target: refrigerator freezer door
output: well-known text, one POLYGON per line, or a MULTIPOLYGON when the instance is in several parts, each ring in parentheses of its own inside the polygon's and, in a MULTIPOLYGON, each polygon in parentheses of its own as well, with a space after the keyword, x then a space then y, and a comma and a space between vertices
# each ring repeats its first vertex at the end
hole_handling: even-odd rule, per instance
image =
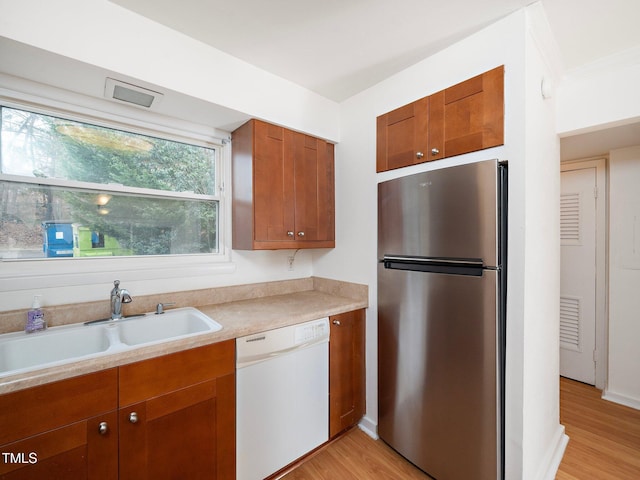
POLYGON ((388 269, 381 263, 378 268, 379 322, 379 436, 413 463, 438 480, 496 480, 498 473, 498 408, 496 347, 497 271, 484 271, 482 276, 467 276, 388 269))
POLYGON ((380 183, 378 187, 379 216, 378 233, 379 246, 378 255, 379 260, 384 255, 399 255, 441 257, 458 257, 482 259, 485 266, 498 266, 498 260, 498 172, 496 159, 421 173, 380 183))

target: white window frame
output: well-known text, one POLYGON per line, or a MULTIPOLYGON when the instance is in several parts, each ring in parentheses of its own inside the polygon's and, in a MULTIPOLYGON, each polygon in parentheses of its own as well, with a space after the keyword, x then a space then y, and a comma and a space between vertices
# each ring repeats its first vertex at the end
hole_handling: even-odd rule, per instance
POLYGON ((166 255, 80 258, 1 259, 0 264, 0 291, 31 290, 105 283, 106 279, 121 277, 136 281, 181 278, 233 272, 236 266, 231 262, 230 142, 228 134, 223 137, 217 130, 177 120, 173 124, 149 122, 150 112, 143 112, 148 117, 143 120, 136 117, 112 113, 102 100, 89 99, 88 103, 95 103, 102 108, 52 100, 0 87, 0 106, 24 110, 90 124, 216 149, 216 195, 188 195, 178 192, 163 192, 147 189, 104 184, 94 184, 56 179, 46 179, 0 174, 0 180, 6 181, 118 192, 154 194, 166 198, 199 198, 218 201, 218 252, 202 254, 172 254, 166 255))

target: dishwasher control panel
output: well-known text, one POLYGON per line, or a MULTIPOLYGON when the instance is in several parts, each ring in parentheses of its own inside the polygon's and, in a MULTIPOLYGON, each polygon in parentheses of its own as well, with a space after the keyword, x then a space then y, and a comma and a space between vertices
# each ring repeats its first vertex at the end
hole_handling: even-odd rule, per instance
POLYGON ((243 368, 258 362, 266 361, 280 354, 284 354, 316 344, 324 342, 328 342, 330 329, 328 316, 320 319, 258 333, 236 339, 236 368, 243 368))
POLYGON ((296 345, 298 345, 328 338, 329 334, 329 327, 328 322, 323 319, 322 320, 304 324, 295 327, 294 341, 296 345))

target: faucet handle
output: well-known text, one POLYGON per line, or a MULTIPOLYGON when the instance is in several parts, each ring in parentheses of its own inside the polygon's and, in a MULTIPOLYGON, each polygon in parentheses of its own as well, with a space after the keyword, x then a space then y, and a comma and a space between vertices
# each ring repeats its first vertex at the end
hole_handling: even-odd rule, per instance
POLYGON ((164 311, 164 307, 173 306, 175 305, 175 302, 171 302, 169 303, 158 303, 156 306, 156 314, 161 314, 165 313, 164 311))

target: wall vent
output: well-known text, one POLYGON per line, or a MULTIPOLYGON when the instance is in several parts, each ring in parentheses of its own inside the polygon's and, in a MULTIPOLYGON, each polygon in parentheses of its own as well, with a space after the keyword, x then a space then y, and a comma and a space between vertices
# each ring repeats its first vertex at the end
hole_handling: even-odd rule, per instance
POLYGON ((560 221, 561 245, 580 245, 581 238, 580 237, 580 221, 581 199, 580 193, 561 194, 560 207, 560 221))
POLYGON ((148 109, 153 109, 159 104, 163 97, 163 94, 152 90, 110 78, 106 78, 104 96, 109 99, 122 103, 139 106, 148 109))
POLYGON ((566 297, 560 296, 560 346, 565 349, 576 351, 581 351, 580 331, 581 323, 581 299, 576 297, 566 297))

